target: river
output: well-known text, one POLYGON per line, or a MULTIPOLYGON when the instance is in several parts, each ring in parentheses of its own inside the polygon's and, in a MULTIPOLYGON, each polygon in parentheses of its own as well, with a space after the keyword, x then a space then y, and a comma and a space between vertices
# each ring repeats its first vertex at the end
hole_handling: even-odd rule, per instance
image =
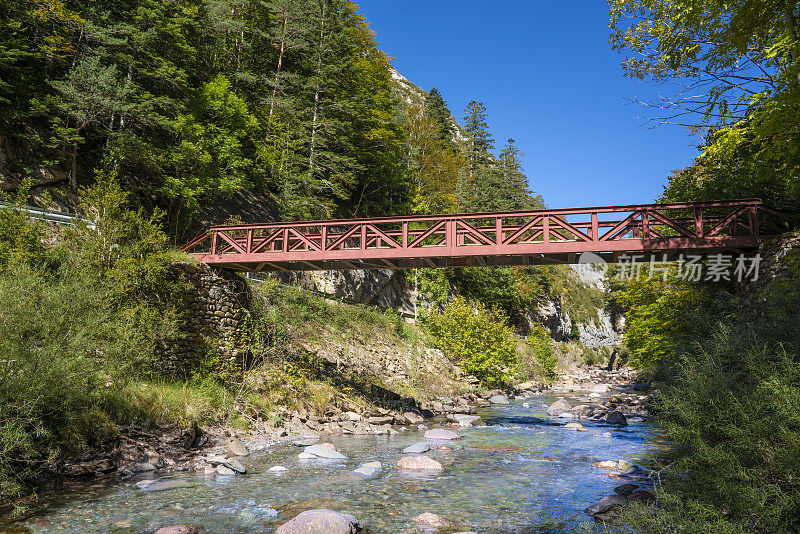
POLYGON ((555 401, 554 397, 542 396, 514 400, 508 405, 486 407, 478 411, 487 425, 456 430, 463 438, 453 442, 430 442, 453 450, 433 450, 426 454, 445 465, 442 472, 422 473, 394 468, 405 447, 424 440, 422 431, 410 429, 391 436, 341 436, 328 439, 348 460, 299 460, 300 448, 284 443, 241 459, 249 472, 243 475, 209 478, 193 473, 172 473, 141 490, 134 483, 154 474, 122 481, 99 481, 67 489, 48 497, 34 513, 14 523, 0 521, 0 532, 65 533, 151 533, 162 526, 179 523, 197 524, 211 534, 273 532, 278 524, 307 509, 324 508, 352 514, 368 525, 372 533, 430 533, 412 519, 425 511, 434 513, 457 525, 437 532, 474 531, 483 534, 570 533, 594 522, 582 510, 626 481, 625 476, 593 466, 597 461, 625 459, 635 464, 651 445, 652 431, 645 423, 617 428, 601 423, 583 421, 588 433, 564 428, 564 420, 547 417, 542 406, 555 401), (365 480, 352 472, 361 463, 378 460, 385 466, 379 476, 365 480), (268 469, 278 464, 288 469, 276 474, 268 469))

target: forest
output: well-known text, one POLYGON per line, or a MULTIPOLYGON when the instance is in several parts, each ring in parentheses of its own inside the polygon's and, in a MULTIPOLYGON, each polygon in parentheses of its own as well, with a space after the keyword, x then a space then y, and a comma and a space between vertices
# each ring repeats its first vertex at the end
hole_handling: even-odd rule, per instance
POLYGON ((243 190, 269 203, 275 219, 303 219, 521 208, 541 205, 541 199, 530 194, 521 166, 521 155, 512 138, 497 155, 483 104, 473 100, 464 111, 464 125, 458 127, 440 93, 435 88, 409 105, 394 82, 388 56, 377 48, 375 37, 353 2, 345 0, 206 0, 93 2, 4 0, 0 34, 0 134, 14 183, 28 178, 33 182, 63 180, 73 191, 92 182, 96 172, 113 173, 145 208, 165 211, 165 229, 181 239, 200 208, 243 190))

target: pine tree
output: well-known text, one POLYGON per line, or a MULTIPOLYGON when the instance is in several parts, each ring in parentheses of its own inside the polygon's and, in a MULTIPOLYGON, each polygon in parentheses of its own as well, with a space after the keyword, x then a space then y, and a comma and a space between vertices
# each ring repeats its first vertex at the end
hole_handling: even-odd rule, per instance
POLYGON ((277 110, 291 108, 291 96, 296 86, 298 60, 306 54, 311 44, 309 38, 311 31, 311 4, 309 0, 274 0, 267 5, 270 15, 275 22, 271 29, 270 42, 275 51, 274 72, 267 83, 271 89, 269 99, 268 128, 271 124, 277 110))
POLYGON ((408 166, 414 182, 413 212, 422 214, 443 213, 453 212, 457 207, 456 198, 457 183, 463 166, 463 159, 451 149, 451 143, 441 139, 439 125, 423 108, 415 106, 409 109, 407 122, 408 166))
POLYGON ((437 126, 439 131, 438 138, 452 144, 454 128, 451 112, 447 106, 446 102, 437 88, 433 87, 430 92, 426 95, 425 102, 425 109, 427 116, 433 120, 437 126))
POLYGON ((498 164, 482 168, 477 171, 473 196, 467 205, 467 209, 474 212, 493 211, 508 211, 538 209, 544 207, 541 196, 531 194, 528 185, 528 180, 523 172, 521 159, 523 155, 517 146, 514 139, 509 138, 500 155, 498 164))
POLYGON ((469 172, 473 175, 480 169, 488 167, 492 159, 490 151, 494 149, 494 140, 488 129, 488 123, 486 109, 482 103, 472 99, 468 104, 465 113, 464 122, 465 120, 464 130, 467 140, 466 158, 469 164, 469 172))

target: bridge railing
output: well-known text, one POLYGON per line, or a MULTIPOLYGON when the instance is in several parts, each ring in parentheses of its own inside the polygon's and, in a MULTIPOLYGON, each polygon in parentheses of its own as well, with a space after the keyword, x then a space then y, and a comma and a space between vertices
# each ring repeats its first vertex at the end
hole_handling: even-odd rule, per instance
POLYGON ((355 261, 378 260, 377 267, 394 268, 394 259, 577 253, 582 251, 613 252, 633 250, 663 250, 753 246, 759 236, 765 235, 761 224, 763 216, 774 212, 756 198, 732 201, 634 205, 430 216, 390 217, 325 221, 280 222, 263 224, 215 226, 183 249, 210 263, 260 264, 261 269, 281 268, 279 264, 300 262, 310 268, 323 268, 324 261, 355 261))

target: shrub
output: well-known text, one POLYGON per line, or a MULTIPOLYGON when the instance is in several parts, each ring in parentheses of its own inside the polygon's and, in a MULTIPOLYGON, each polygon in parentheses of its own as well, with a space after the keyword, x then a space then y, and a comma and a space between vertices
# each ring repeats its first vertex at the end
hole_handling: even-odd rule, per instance
POLYGON ((674 532, 674 525, 681 525, 681 532, 791 533, 800 530, 800 517, 797 512, 800 501, 800 365, 797 354, 787 353, 781 344, 767 339, 744 326, 737 328, 720 324, 710 336, 692 350, 682 353, 673 379, 664 390, 659 406, 659 421, 666 440, 672 444, 673 451, 662 477, 660 496, 665 509, 654 517, 635 518, 639 532, 656 533, 674 532))
POLYGON ((97 444, 116 433, 114 421, 120 402, 113 394, 131 379, 148 374, 156 346, 175 333, 175 311, 172 305, 183 286, 167 279, 167 269, 172 258, 156 220, 125 208, 127 196, 113 179, 100 176, 97 185, 84 191, 87 210, 100 218, 95 228, 84 224, 63 233, 68 244, 47 249, 41 245, 45 234, 42 226, 10 210, 1 210, 0 276, 0 498, 19 496, 25 478, 48 458, 97 444))
POLYGON ((661 278, 641 278, 631 281, 620 298, 621 302, 629 308, 624 339, 629 352, 631 365, 641 369, 652 370, 662 364, 668 365, 675 361, 678 351, 695 340, 703 337, 710 327, 707 321, 729 316, 736 307, 731 295, 723 284, 698 284, 671 276, 665 281, 661 278))
POLYGON ((547 331, 540 325, 535 325, 527 337, 526 341, 522 342, 518 354, 519 363, 517 367, 516 377, 519 382, 535 379, 547 382, 554 380, 557 376, 558 358, 552 346, 552 339, 547 331))
POLYGON ((483 382, 486 386, 495 387, 504 384, 511 375, 516 359, 516 342, 513 332, 507 324, 507 317, 496 309, 490 309, 478 303, 471 303, 460 297, 450 301, 442 312, 433 312, 428 319, 427 327, 436 345, 452 359, 460 364, 463 369, 483 382))

